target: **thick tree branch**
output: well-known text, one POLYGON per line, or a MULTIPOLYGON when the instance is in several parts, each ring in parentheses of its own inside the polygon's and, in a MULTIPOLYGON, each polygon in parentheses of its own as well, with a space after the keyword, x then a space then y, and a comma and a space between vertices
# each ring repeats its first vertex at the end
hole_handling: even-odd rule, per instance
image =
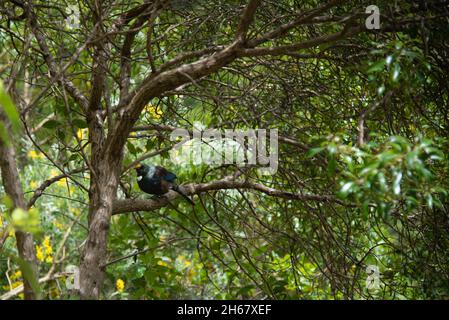
POLYGON ((140 30, 140 28, 147 20, 146 16, 143 15, 136 19, 136 20, 130 28, 135 30, 126 34, 123 45, 121 49, 120 58, 120 101, 128 95, 129 91, 131 66, 131 50, 135 37, 140 30))
POLYGON ((244 10, 238 26, 236 34, 236 38, 243 42, 247 41, 246 40, 246 35, 250 25, 254 18, 255 13, 258 6, 260 5, 261 1, 259 0, 251 0, 244 10))
POLYGON ((141 111, 151 98, 159 96, 168 91, 212 73, 239 57, 285 54, 292 51, 314 47, 324 43, 331 43, 359 33, 364 30, 364 26, 357 26, 355 27, 345 28, 341 31, 336 33, 319 37, 299 43, 295 44, 276 47, 244 48, 242 42, 238 40, 216 53, 192 63, 183 65, 177 68, 149 76, 136 91, 131 100, 122 112, 122 121, 118 122, 112 134, 108 136, 107 149, 107 153, 115 157, 119 156, 115 151, 121 149, 117 146, 123 146, 126 140, 127 135, 132 129, 133 124, 137 121, 141 111))
MULTIPOLYGON (((324 202, 331 202, 343 205, 348 205, 331 195, 320 195, 297 193, 280 190, 268 187, 262 184, 252 182, 243 180, 234 180, 231 176, 223 179, 206 183, 184 185, 179 187, 187 194, 192 195, 212 191, 232 189, 242 189, 259 191, 269 196, 292 200, 324 202)), ((172 191, 159 200, 132 199, 116 200, 113 206, 113 214, 116 214, 139 211, 152 211, 167 206, 170 201, 178 197, 178 193, 172 191)))
POLYGON ((192 81, 214 72, 235 59, 237 47, 241 44, 237 40, 221 51, 211 56, 199 60, 193 63, 183 65, 175 69, 166 71, 159 74, 153 75, 146 79, 138 89, 130 102, 125 108, 122 113, 122 120, 118 121, 112 133, 108 135, 107 148, 105 152, 108 156, 113 157, 121 156, 118 153, 126 141, 128 134, 137 120, 141 111, 151 98, 159 96, 165 92, 175 89, 181 85, 192 81))

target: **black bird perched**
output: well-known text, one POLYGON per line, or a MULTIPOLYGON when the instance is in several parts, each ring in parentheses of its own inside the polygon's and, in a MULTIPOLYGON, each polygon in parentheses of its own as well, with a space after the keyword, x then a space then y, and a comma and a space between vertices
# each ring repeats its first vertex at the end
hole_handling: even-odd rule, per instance
POLYGON ((167 193, 171 190, 173 190, 183 196, 190 203, 194 206, 194 203, 179 187, 175 182, 176 178, 177 178, 175 174, 171 172, 160 166, 155 166, 143 164, 139 163, 134 167, 137 173, 137 179, 139 187, 141 190, 149 194, 160 196, 167 193))

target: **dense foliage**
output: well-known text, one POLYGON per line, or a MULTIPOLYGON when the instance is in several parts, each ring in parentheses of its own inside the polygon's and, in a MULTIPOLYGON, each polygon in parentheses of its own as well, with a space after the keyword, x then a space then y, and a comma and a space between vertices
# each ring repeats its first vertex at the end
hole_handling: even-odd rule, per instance
MULTIPOLYGON (((448 6, 443 0, 424 9, 413 1, 400 1, 394 9, 388 1, 379 1, 383 28, 279 53, 243 54, 212 72, 150 98, 126 139, 117 199, 149 199, 138 188, 132 165, 138 160, 159 164, 178 174, 179 183, 208 183, 239 174, 239 178, 271 189, 263 193, 255 187, 208 190, 194 195, 195 207, 178 198, 152 211, 112 212, 108 237, 106 275, 101 296, 105 299, 219 298, 330 299, 422 299, 449 298, 449 155, 448 6), (262 175, 253 166, 215 165, 178 157, 170 134, 173 128, 197 129, 279 129, 279 168, 275 175, 262 175), (367 286, 372 266, 379 269, 379 286, 367 286)), ((41 284, 31 281, 44 299, 79 298, 71 285, 74 270, 79 264, 88 236, 89 195, 91 174, 92 117, 55 74, 36 35, 44 36, 57 69, 86 97, 95 97, 95 62, 99 52, 107 57, 103 66, 105 79, 101 97, 102 123, 107 134, 117 123, 128 93, 138 89, 150 74, 170 69, 168 62, 184 53, 202 50, 201 58, 233 42, 245 1, 173 1, 143 15, 133 17, 119 30, 115 19, 148 1, 104 1, 101 22, 97 15, 98 1, 35 1, 33 10, 41 29, 37 34, 30 19, 20 16, 28 10, 11 0, 0 3, 0 75, 3 80, 0 97, 3 112, 0 135, 5 144, 14 144, 21 185, 30 208, 14 208, 13 202, 0 185, 0 296, 22 285, 28 265, 18 255, 14 229, 33 234, 41 284), (102 34, 95 34, 97 42, 88 38, 99 22, 102 34), (67 8, 78 9, 79 15, 69 15, 67 8)), ((364 25, 366 2, 349 1, 319 12, 318 16, 254 46, 265 48, 285 46, 337 32, 348 25, 364 25)), ((321 6, 324 1, 262 1, 249 30, 248 41, 257 38, 321 6)), ((182 64, 198 61, 198 55, 183 58, 182 64)), ((21 290, 7 298, 23 298, 21 290)), ((181 73, 174 77, 190 77, 181 73)))

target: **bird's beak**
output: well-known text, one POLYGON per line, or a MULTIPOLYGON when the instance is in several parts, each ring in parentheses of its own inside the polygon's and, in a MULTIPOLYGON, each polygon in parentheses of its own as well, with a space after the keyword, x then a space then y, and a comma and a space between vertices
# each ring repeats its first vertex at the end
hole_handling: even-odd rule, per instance
POLYGON ((137 163, 136 166, 135 164, 133 168, 137 170, 138 169, 142 167, 142 164, 141 163, 137 163))

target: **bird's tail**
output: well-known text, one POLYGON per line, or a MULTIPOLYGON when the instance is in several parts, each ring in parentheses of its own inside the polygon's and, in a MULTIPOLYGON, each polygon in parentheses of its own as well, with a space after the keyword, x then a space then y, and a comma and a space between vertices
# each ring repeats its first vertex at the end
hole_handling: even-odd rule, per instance
POLYGON ((179 187, 178 185, 174 185, 173 184, 172 189, 175 191, 185 198, 191 205, 195 205, 194 201, 180 188, 179 187))

